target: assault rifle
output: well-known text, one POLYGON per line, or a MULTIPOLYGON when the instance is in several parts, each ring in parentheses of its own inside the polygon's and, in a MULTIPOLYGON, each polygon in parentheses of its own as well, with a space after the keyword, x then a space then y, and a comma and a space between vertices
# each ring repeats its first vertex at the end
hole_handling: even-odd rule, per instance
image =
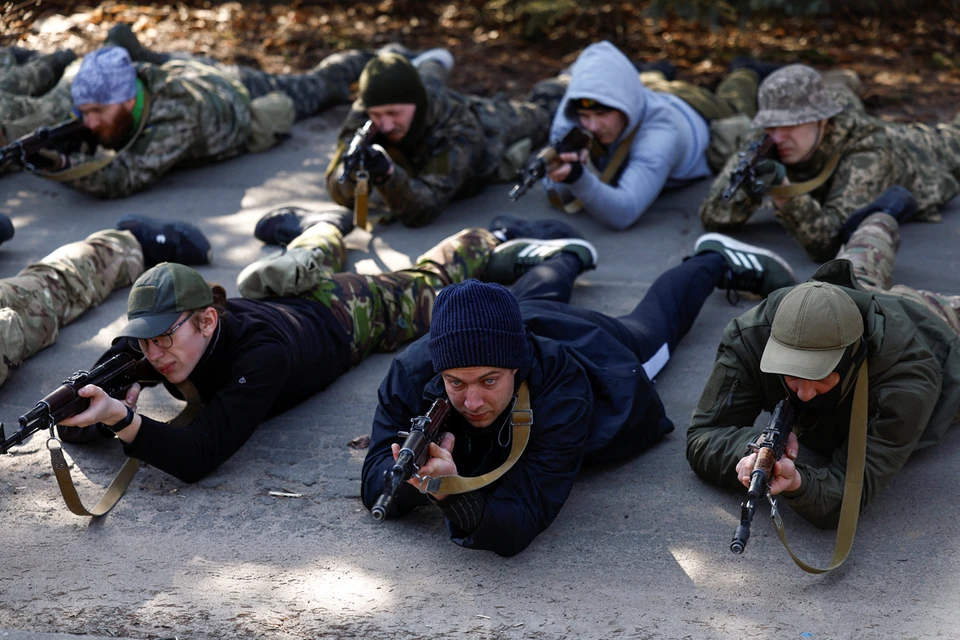
POLYGON ((429 442, 439 443, 442 435, 441 429, 450 411, 449 402, 443 398, 438 398, 433 403, 426 414, 412 419, 410 431, 400 431, 397 436, 405 438, 397 459, 392 467, 384 473, 382 492, 371 510, 374 519, 382 522, 401 488, 429 459, 429 442))
POLYGON ((90 371, 78 371, 65 380, 62 385, 40 400, 34 408, 19 417, 20 428, 8 438, 5 437, 2 423, 0 423, 0 453, 6 453, 9 449, 22 443, 33 434, 44 429, 52 429, 57 423, 86 409, 89 405, 89 399, 79 396, 78 391, 89 383, 102 388, 110 397, 122 398, 129 387, 140 380, 149 379, 154 370, 144 356, 138 359, 127 353, 119 353, 90 371))
POLYGON ((776 499, 769 494, 769 484, 772 477, 774 464, 784 455, 787 439, 792 429, 793 419, 793 406, 787 398, 777 404, 773 412, 770 423, 762 433, 758 441, 748 445, 758 453, 752 472, 746 500, 741 504, 741 520, 730 546, 731 551, 736 554, 742 554, 750 536, 750 528, 758 500, 766 495, 770 503, 772 512, 777 511, 776 499))
POLYGON ((756 177, 756 167, 759 162, 768 158, 775 144, 771 136, 765 135, 760 139, 751 143, 747 150, 738 153, 739 161, 731 176, 729 185, 722 193, 722 198, 726 201, 732 199, 736 192, 746 183, 746 187, 750 196, 758 196, 764 193, 768 188, 766 183, 756 177))
POLYGON ((365 124, 355 132, 343 157, 343 173, 337 181, 343 185, 351 176, 360 179, 365 172, 365 160, 371 144, 378 131, 372 120, 367 120, 365 124))
POLYGON ((34 158, 41 149, 64 147, 63 150, 68 152, 74 148, 79 148, 78 142, 93 142, 95 147, 94 134, 84 126, 82 119, 72 119, 53 127, 40 127, 33 132, 14 141, 4 147, 0 148, 0 167, 12 162, 17 162, 25 168, 32 171, 38 168, 34 163, 34 158), (73 142, 74 146, 63 146, 73 142))
POLYGON ((532 162, 517 172, 517 183, 509 193, 510 200, 517 201, 538 180, 545 176, 550 165, 554 163, 558 156, 562 153, 579 151, 590 144, 592 137, 580 127, 574 127, 559 141, 541 150, 532 162))

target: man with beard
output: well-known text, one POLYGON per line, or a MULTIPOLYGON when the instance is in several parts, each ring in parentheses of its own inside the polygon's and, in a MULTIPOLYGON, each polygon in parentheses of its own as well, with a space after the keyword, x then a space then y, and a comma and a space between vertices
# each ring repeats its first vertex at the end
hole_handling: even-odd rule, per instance
POLYGON ((373 52, 350 51, 329 56, 309 73, 298 75, 274 75, 243 67, 206 64, 198 60, 172 58, 163 64, 133 63, 126 48, 110 45, 85 57, 70 87, 75 110, 98 139, 100 147, 97 153, 62 153, 46 159, 38 174, 95 196, 107 198, 126 196, 148 187, 175 166, 203 164, 223 160, 247 152, 265 151, 288 133, 293 122, 349 100, 351 86, 373 52))
POLYGON ((936 443, 956 420, 960 403, 960 299, 890 284, 900 237, 897 216, 918 206, 911 194, 899 186, 885 192, 875 205, 850 215, 852 234, 836 259, 823 265, 808 282, 772 293, 762 304, 731 322, 726 329, 713 370, 700 399, 687 434, 687 460, 702 479, 730 488, 748 484, 756 455, 747 448, 761 435, 753 423, 762 410, 772 411, 779 401, 790 397, 797 414, 783 456, 774 466, 770 494, 779 496, 801 516, 820 528, 837 528, 844 491, 855 404, 866 402, 866 445, 860 509, 866 506, 894 477, 913 453, 936 443), (829 459, 825 466, 812 465, 799 455, 799 442, 829 459), (853 389, 862 376, 867 376, 866 398, 858 400, 853 389))
MULTIPOLYGON (((809 66, 794 64, 773 72, 761 83, 758 93, 759 109, 752 124, 763 131, 747 138, 744 149, 765 134, 776 144, 772 155, 756 166, 757 176, 765 185, 777 219, 816 262, 832 259, 841 245, 839 231, 849 213, 867 205, 892 185, 900 185, 912 191, 919 203, 917 219, 937 222, 941 218, 937 209, 960 192, 960 119, 932 127, 918 123, 889 123, 867 115, 848 85, 830 82, 809 66)), ((728 233, 742 226, 763 203, 763 193, 750 193, 742 187, 728 200, 722 197, 740 160, 735 153, 720 172, 700 210, 700 219, 707 230, 728 233)))
POLYGON ((553 114, 563 94, 566 82, 560 79, 543 80, 532 89, 525 101, 508 100, 501 96, 485 98, 461 94, 444 86, 454 60, 448 51, 435 48, 410 61, 394 53, 381 54, 367 64, 359 80, 359 96, 342 127, 337 152, 326 173, 327 187, 334 202, 353 207, 357 184, 355 172, 345 174, 344 155, 356 131, 371 119, 377 131, 364 160, 371 184, 396 219, 408 226, 422 226, 433 220, 452 199, 476 193, 487 184, 512 180, 531 150, 545 144, 553 114))

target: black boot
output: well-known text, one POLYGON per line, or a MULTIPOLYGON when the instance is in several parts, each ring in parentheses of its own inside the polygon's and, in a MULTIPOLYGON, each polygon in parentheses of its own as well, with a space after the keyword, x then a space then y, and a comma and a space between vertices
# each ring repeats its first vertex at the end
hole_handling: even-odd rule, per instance
POLYGON ((314 212, 303 208, 291 206, 276 209, 265 214, 257 223, 254 234, 256 238, 267 244, 285 246, 308 228, 320 222, 325 222, 333 225, 339 229, 344 236, 348 234, 354 229, 353 216, 353 211, 345 207, 337 207, 327 211, 314 212))
POLYGON ((582 234, 564 221, 552 219, 529 220, 509 215, 500 215, 493 219, 488 228, 502 243, 517 238, 555 239, 568 238, 583 238, 582 234))
POLYGON ((130 231, 139 242, 143 251, 145 264, 150 266, 163 262, 173 262, 186 265, 200 265, 209 264, 212 259, 212 251, 209 241, 198 227, 184 221, 165 221, 131 214, 119 219, 116 229, 130 231))
POLYGON ((156 65, 160 65, 171 59, 171 55, 154 52, 143 46, 139 41, 128 24, 117 24, 109 30, 103 46, 118 46, 126 49, 130 56, 132 61, 139 62, 145 62, 156 65))
POLYGON ((651 62, 633 62, 634 65, 640 73, 651 71, 658 71, 662 73, 667 81, 675 81, 677 73, 676 68, 672 63, 666 60, 658 60, 651 62))
POLYGON ((874 213, 883 212, 890 214, 897 220, 898 224, 902 224, 911 218, 917 210, 918 204, 911 191, 900 185, 893 185, 887 189, 874 201, 862 208, 852 213, 843 224, 839 232, 841 243, 846 244, 851 236, 861 224, 865 218, 874 213))

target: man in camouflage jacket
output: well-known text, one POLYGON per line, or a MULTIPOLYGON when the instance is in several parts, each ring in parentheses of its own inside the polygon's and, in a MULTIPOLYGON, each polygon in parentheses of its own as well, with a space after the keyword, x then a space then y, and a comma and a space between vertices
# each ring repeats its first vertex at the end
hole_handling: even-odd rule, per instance
POLYGON ((160 66, 132 63, 128 52, 120 47, 106 47, 86 56, 71 85, 74 106, 100 141, 99 154, 72 153, 37 173, 98 197, 109 198, 126 196, 150 186, 174 166, 220 161, 248 151, 263 151, 275 143, 278 136, 287 133, 292 122, 349 100, 350 87, 373 54, 354 51, 328 57, 310 74, 279 77, 243 67, 212 66, 195 60, 172 59, 160 66))
POLYGON ((525 102, 508 100, 500 95, 490 99, 461 94, 445 87, 446 78, 454 61, 447 50, 432 50, 419 56, 412 63, 395 54, 382 54, 369 62, 360 78, 359 89, 360 94, 342 128, 336 154, 326 173, 327 186, 333 200, 345 206, 353 206, 356 186, 355 175, 348 175, 341 181, 344 170, 344 154, 354 134, 369 118, 378 130, 367 166, 372 184, 392 213, 407 226, 422 226, 432 221, 453 198, 474 194, 489 183, 509 181, 531 150, 546 142, 552 116, 564 91, 565 83, 557 79, 540 82, 533 88, 525 102))
MULTIPOLYGON (((939 221, 938 207, 954 197, 960 189, 960 120, 932 127, 917 123, 894 125, 866 115, 848 87, 825 85, 819 73, 805 65, 790 65, 771 74, 759 87, 759 110, 752 123, 772 138, 776 145, 775 157, 758 165, 758 175, 767 185, 784 187, 821 178, 823 183, 809 191, 792 197, 770 197, 777 218, 815 261, 829 260, 840 247, 838 232, 849 213, 866 206, 892 185, 902 185, 914 193, 919 203, 918 220, 939 221), (835 169, 830 173, 828 164, 836 157, 835 169)), ((714 183, 699 213, 705 229, 726 232, 740 227, 763 204, 759 198, 740 188, 728 202, 721 197, 740 158, 732 156, 714 183)), ((760 131, 746 143, 760 139, 760 131)))

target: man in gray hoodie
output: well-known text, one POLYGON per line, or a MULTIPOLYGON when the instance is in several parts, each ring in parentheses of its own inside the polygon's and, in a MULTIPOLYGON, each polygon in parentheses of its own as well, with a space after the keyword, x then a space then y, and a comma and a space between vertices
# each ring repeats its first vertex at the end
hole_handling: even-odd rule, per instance
POLYGON ((572 78, 552 123, 550 140, 560 140, 573 126, 579 126, 593 134, 595 142, 589 150, 560 154, 560 165, 550 172, 545 184, 552 203, 570 212, 582 210, 614 229, 625 229, 635 224, 664 188, 672 188, 712 175, 707 152, 711 142, 710 122, 743 114, 751 117, 756 110, 756 92, 764 65, 751 61, 731 73, 718 87, 716 94, 683 81, 668 81, 661 72, 639 73, 633 63, 610 42, 605 41, 587 46, 571 68, 572 78), (588 160, 601 175, 582 170, 588 160))

